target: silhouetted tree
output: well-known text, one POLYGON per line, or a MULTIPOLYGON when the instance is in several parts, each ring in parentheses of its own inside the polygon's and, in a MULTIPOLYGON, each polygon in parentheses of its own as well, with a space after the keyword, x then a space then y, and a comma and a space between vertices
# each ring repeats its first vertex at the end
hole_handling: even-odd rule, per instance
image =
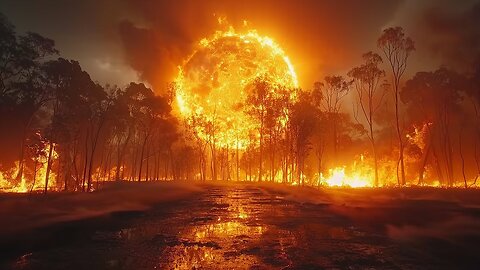
POLYGON ((328 120, 329 124, 332 128, 333 155, 334 165, 337 161, 338 143, 338 131, 339 115, 343 98, 347 95, 350 89, 352 82, 347 80, 341 76, 326 76, 324 79, 324 83, 319 84, 322 93, 321 106, 323 111, 326 115, 326 119, 328 120))
POLYGON ((415 49, 413 41, 409 37, 405 37, 402 27, 395 27, 393 28, 388 28, 384 30, 381 36, 378 40, 378 45, 383 52, 385 57, 390 65, 393 77, 393 82, 395 110, 395 118, 396 128, 399 144, 399 160, 397 164, 397 180, 402 185, 406 185, 404 158, 404 142, 402 128, 400 125, 399 104, 399 95, 401 79, 407 67, 407 61, 411 53, 415 49), (400 166, 400 178, 398 175, 398 163, 400 166))
MULTIPOLYGON (((10 142, 14 139, 20 138, 19 157, 19 169, 16 178, 18 180, 22 178, 24 170, 26 141, 29 135, 33 135, 31 127, 35 120, 37 113, 49 99, 49 94, 43 86, 43 80, 41 72, 41 68, 45 60, 50 56, 57 54, 58 52, 54 47, 54 41, 32 32, 28 32, 24 35, 17 35, 13 26, 6 17, 0 14, 0 114, 3 116, 0 121, 0 129, 5 130, 10 130, 9 134, 3 134, 0 138, 1 142, 10 142), (20 134, 17 136, 17 127, 20 134), (13 135, 18 137, 8 137, 13 135)), ((4 150, 12 146, 7 145, 6 143, 4 150)))
MULTIPOLYGON (((414 123, 421 125, 427 123, 428 131, 429 135, 427 143, 432 145, 432 152, 438 177, 443 183, 446 176, 448 186, 455 183, 453 167, 454 167, 452 141, 454 123, 459 119, 461 93, 467 89, 468 85, 466 78, 454 71, 443 68, 441 68, 433 72, 418 72, 411 80, 407 81, 401 92, 402 101, 406 104, 410 117, 414 123)), ((420 166, 419 176, 423 178, 424 166, 420 166)))
POLYGON ((297 164, 297 171, 298 183, 304 185, 305 183, 305 175, 304 171, 305 167, 305 161, 311 148, 310 137, 315 127, 317 118, 316 109, 312 104, 312 97, 310 93, 298 90, 298 101, 293 106, 290 116, 291 127, 294 138, 294 142, 297 164))
MULTIPOLYGON (((82 133, 84 140, 84 155, 82 183, 82 189, 91 191, 91 178, 95 154, 98 144, 99 137, 105 122, 106 112, 108 105, 107 96, 102 87, 93 82, 88 73, 82 70, 78 62, 60 58, 57 60, 46 63, 44 69, 49 88, 53 94, 53 98, 49 105, 51 111, 52 119, 51 123, 47 128, 48 131, 49 149, 53 151, 54 144, 63 140, 65 142, 73 138, 75 134, 82 133)), ((46 183, 48 179, 49 170, 47 165, 47 176, 46 183)))
POLYGON ((267 117, 267 104, 269 99, 272 92, 272 87, 271 83, 267 80, 263 78, 257 78, 253 83, 251 91, 248 95, 246 103, 246 113, 258 121, 259 145, 260 152, 259 153, 259 174, 258 181, 262 181, 263 169, 263 161, 264 139, 265 128, 267 117))
POLYGON ((354 108, 354 113, 358 122, 358 111, 360 110, 362 115, 368 126, 368 137, 370 141, 374 158, 375 182, 374 181, 375 186, 378 186, 378 161, 375 138, 374 127, 376 114, 382 103, 382 100, 385 95, 385 92, 380 85, 380 81, 385 75, 384 71, 379 68, 379 66, 382 62, 382 58, 377 54, 372 52, 369 52, 363 55, 363 57, 365 63, 352 69, 348 74, 354 81, 354 85, 357 95, 357 108, 354 108))

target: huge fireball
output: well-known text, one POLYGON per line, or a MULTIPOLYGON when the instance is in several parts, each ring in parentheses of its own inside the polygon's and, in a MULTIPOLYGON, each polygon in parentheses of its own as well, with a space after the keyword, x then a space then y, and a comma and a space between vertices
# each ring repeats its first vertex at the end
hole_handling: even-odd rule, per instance
POLYGON ((259 35, 254 29, 243 33, 236 33, 232 28, 228 31, 217 32, 213 37, 201 40, 196 51, 188 58, 180 68, 179 74, 176 80, 177 86, 177 102, 181 113, 192 125, 200 138, 207 140, 214 141, 216 145, 223 147, 244 148, 249 144, 249 136, 255 135, 257 124, 250 116, 246 115, 242 107, 256 78, 262 77, 276 85, 281 85, 292 89, 297 86, 297 78, 293 67, 285 53, 271 38, 259 35))

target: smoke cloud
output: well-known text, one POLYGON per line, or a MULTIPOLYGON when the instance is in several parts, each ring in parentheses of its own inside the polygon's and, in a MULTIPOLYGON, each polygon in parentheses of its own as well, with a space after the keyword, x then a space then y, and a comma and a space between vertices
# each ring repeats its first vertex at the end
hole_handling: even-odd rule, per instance
POLYGON ((140 80, 148 83, 159 93, 165 88, 165 84, 175 77, 178 65, 191 54, 199 40, 214 33, 219 27, 217 21, 218 16, 224 16, 239 30, 245 20, 261 34, 270 36, 283 48, 292 61, 299 77, 300 85, 305 88, 310 88, 313 82, 328 74, 343 74, 360 62, 362 53, 376 49, 376 41, 384 27, 401 25, 416 43, 417 51, 413 54, 408 72, 415 70, 434 70, 441 64, 459 66, 466 62, 466 67, 479 53, 480 0, 454 1, 449 0, 433 1, 396 0, 392 1, 371 0, 365 1, 326 1, 304 0, 297 1, 275 0, 244 1, 188 0, 169 1, 165 0, 80 1, 67 5, 62 0, 44 1, 24 1, 6 0, 0 3, 0 10, 22 31, 34 31, 53 39, 64 57, 78 60, 93 77, 103 83, 115 83, 123 86, 131 80, 140 80))
POLYGON ((270 36, 280 44, 292 60, 302 83, 308 88, 322 73, 343 71, 358 52, 367 50, 375 44, 378 29, 391 17, 400 1, 378 1, 338 3, 334 1, 274 1, 270 0, 258 1, 201 1, 184 0, 180 1, 130 1, 130 6, 141 19, 137 21, 125 20, 120 23, 119 28, 128 62, 140 75, 157 89, 175 76, 178 66, 191 53, 199 40, 214 33, 219 27, 217 20, 220 16, 225 18, 237 29, 241 28, 245 20, 253 28, 257 29, 260 34, 270 36), (351 23, 360 20, 361 24, 351 23))
POLYGON ((470 67, 473 63, 480 55, 480 2, 476 2, 460 10, 451 10, 436 8, 433 7, 425 11, 423 19, 425 27, 429 34, 427 35, 428 39, 425 41, 436 56, 440 57, 442 64, 461 69, 466 67, 470 67))

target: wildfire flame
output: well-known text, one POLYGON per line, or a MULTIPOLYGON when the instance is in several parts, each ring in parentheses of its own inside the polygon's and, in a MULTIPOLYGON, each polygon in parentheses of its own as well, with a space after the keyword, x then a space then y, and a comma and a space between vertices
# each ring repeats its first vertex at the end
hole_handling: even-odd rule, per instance
POLYGON ((332 187, 350 187, 354 188, 365 187, 373 187, 374 185, 372 180, 373 178, 369 175, 364 175, 359 171, 355 171, 348 175, 344 167, 337 167, 329 170, 329 176, 327 177, 320 176, 320 181, 321 185, 324 185, 332 187))
MULTIPOLYGON (((14 167, 7 171, 0 171, 0 192, 11 192, 22 193, 38 190, 43 190, 45 187, 45 182, 47 171, 48 161, 47 155, 50 149, 48 145, 42 151, 46 154, 41 156, 36 163, 37 168, 30 168, 24 167, 24 173, 19 181, 15 179, 20 170, 20 162, 16 161, 14 167)), ((56 182, 57 174, 52 170, 50 170, 49 176, 48 187, 49 190, 56 189, 56 182)), ((55 149, 55 146, 53 146, 52 152, 51 163, 58 159, 58 154, 55 149)))

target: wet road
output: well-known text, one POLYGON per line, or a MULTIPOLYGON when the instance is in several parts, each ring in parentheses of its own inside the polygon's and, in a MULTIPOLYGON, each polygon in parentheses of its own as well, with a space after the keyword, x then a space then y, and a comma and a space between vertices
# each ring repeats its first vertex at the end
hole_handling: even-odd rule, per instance
POLYGON ((71 239, 72 232, 66 230, 55 232, 56 240, 50 245, 17 257, 7 265, 14 269, 423 269, 427 268, 438 269, 440 265, 432 265, 419 255, 393 242, 382 232, 358 227, 347 219, 330 211, 328 205, 304 204, 285 199, 281 193, 267 192, 255 186, 233 185, 224 187, 213 186, 187 200, 159 205, 146 212, 135 212, 118 214, 104 220, 96 221, 94 226, 88 223, 72 225, 69 230, 86 231, 82 233, 76 233, 77 238, 71 239))

